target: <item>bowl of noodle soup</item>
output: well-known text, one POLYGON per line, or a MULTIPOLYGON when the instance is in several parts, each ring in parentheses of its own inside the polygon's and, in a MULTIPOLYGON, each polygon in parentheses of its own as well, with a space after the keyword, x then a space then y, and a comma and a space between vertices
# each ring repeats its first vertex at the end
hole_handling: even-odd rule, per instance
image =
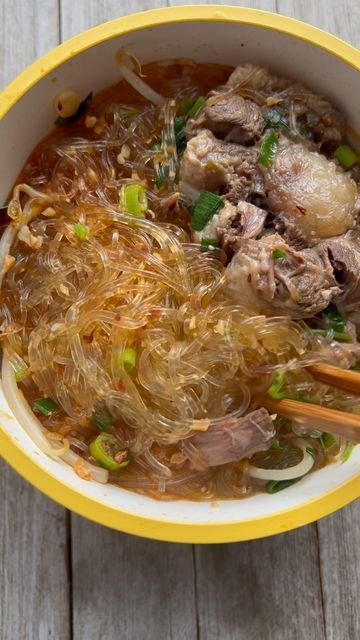
POLYGON ((360 496, 360 449, 339 436, 326 433, 316 424, 291 423, 265 409, 261 398, 291 397, 360 414, 359 399, 314 383, 305 367, 324 360, 348 368, 357 366, 356 313, 330 259, 337 247, 331 238, 351 232, 357 204, 357 152, 360 52, 334 37, 302 23, 276 15, 241 8, 202 6, 156 10, 112 21, 73 38, 45 56, 20 75, 0 94, 1 166, 1 199, 9 205, 0 245, 2 273, 1 310, 2 367, 0 401, 0 454, 28 481, 55 500, 85 517, 123 531, 161 540, 206 543, 244 540, 284 532, 330 513, 360 496), (293 160, 336 184, 328 199, 336 205, 336 222, 329 218, 325 234, 322 194, 309 204, 315 213, 310 225, 299 203, 296 222, 302 241, 291 239, 286 209, 289 198, 280 178, 293 160), (260 249, 262 270, 284 284, 290 268, 303 269, 316 288, 300 304, 277 284, 270 299, 262 283, 256 290, 250 277, 260 249), (249 126, 230 119, 224 125, 224 97, 250 109, 249 126), (235 72, 247 78, 231 82, 235 72), (239 199, 242 225, 239 237, 239 199))

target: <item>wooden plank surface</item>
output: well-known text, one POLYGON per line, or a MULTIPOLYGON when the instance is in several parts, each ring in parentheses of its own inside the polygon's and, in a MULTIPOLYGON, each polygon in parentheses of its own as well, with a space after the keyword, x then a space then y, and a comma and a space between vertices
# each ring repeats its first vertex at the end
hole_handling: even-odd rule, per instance
MULTIPOLYGON (((68 578, 67 545, 68 519, 65 510, 43 496, 24 481, 0 460, 0 556, 1 560, 0 581, 0 640, 68 640, 70 636, 69 612, 70 594, 68 578)), ((58 44, 58 0, 37 0, 30 2, 19 0, 0 0, 0 84, 1 88, 36 58, 58 44)))
POLYGON ((130 640, 191 640, 196 638, 195 579, 191 545, 170 544, 145 540, 116 532, 86 521, 80 517, 72 516, 73 591, 73 618, 74 640, 113 639, 130 640))
MULTIPOLYGON (((34 490, 2 463, 0 469, 0 540, 1 562, 0 585, 0 640, 85 640, 111 639, 130 640, 299 640, 358 640, 360 636, 360 619, 358 603, 360 598, 360 504, 353 505, 316 524, 276 537, 247 543, 211 546, 171 545, 143 540, 117 533, 70 515, 34 490), (66 567, 73 582, 70 589, 66 567)), ((0 0, 0 87, 31 61, 56 44, 59 36, 64 39, 96 24, 133 11, 171 4, 193 4, 193 0, 121 0, 12 0, 0 0)), ((309 21, 360 46, 360 3, 355 0, 242 0, 241 5, 271 10, 309 21)))

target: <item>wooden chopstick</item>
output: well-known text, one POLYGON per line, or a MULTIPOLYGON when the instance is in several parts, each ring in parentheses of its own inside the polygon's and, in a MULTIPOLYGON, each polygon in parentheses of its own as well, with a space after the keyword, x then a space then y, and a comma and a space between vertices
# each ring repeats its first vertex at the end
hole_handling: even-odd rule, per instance
POLYGON ((320 364, 315 364, 307 367, 307 371, 309 371, 316 381, 324 383, 355 395, 360 395, 360 372, 344 369, 325 363, 320 364))
POLYGON ((353 442, 360 443, 360 415, 345 412, 317 405, 289 399, 276 400, 265 396, 262 400, 262 406, 268 409, 270 413, 278 413, 279 415, 300 421, 304 418, 304 426, 311 422, 311 427, 326 431, 342 437, 353 442))

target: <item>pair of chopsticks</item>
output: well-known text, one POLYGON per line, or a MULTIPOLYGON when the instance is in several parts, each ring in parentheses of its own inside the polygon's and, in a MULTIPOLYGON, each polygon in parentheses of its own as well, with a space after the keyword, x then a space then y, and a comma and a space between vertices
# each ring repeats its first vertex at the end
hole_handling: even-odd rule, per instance
MULTIPOLYGON (((295 400, 288 399, 276 400, 268 397, 264 399, 263 405, 272 413, 277 413, 285 417, 293 419, 298 419, 304 418, 306 422, 310 422, 318 429, 329 432, 354 442, 360 443, 360 415, 354 414, 295 400)), ((360 395, 360 373, 355 371, 346 370, 327 364, 316 364, 306 368, 316 381, 324 383, 355 395, 360 395)))

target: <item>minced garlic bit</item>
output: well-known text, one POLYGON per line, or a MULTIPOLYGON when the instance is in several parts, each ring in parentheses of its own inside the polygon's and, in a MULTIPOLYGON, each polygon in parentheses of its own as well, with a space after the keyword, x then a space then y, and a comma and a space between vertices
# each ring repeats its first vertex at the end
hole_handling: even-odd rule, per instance
POLYGON ((189 323, 189 329, 191 330, 195 329, 196 325, 196 316, 192 316, 189 323))
POLYGON ((9 255, 7 255, 4 262, 2 270, 3 275, 5 275, 13 265, 15 263, 15 259, 13 256, 9 255))
POLYGON ((97 122, 97 118, 94 116, 87 115, 85 119, 85 124, 86 128, 91 128, 95 126, 97 122))
POLYGON ((74 470, 78 476, 82 479, 87 480, 91 480, 91 475, 90 470, 85 460, 81 459, 78 459, 73 465, 74 470))
POLYGON ((121 152, 118 154, 117 158, 117 162, 120 164, 124 164, 126 160, 130 157, 130 153, 131 153, 129 146, 127 144, 123 144, 121 148, 121 152))
POLYGON ((69 290, 67 286, 62 283, 59 285, 59 289, 61 292, 62 293, 67 296, 69 295, 69 290))
POLYGON ((20 228, 18 232, 18 239, 26 244, 33 249, 39 249, 42 245, 44 239, 40 236, 34 236, 29 229, 28 225, 24 224, 20 228))
POLYGON ((48 207, 42 211, 41 214, 42 215, 46 217, 53 217, 56 215, 56 211, 55 210, 53 207, 48 207))
POLYGON ((193 431, 197 431, 206 432, 208 429, 210 425, 210 420, 208 419, 200 419, 198 420, 194 420, 192 421, 191 430, 193 431))
POLYGON ((217 333, 223 336, 225 335, 225 324, 224 320, 219 320, 215 326, 214 329, 215 333, 217 333))
POLYGON ((98 121, 95 126, 94 128, 94 132, 98 135, 99 135, 103 132, 104 126, 104 122, 102 121, 98 121))

